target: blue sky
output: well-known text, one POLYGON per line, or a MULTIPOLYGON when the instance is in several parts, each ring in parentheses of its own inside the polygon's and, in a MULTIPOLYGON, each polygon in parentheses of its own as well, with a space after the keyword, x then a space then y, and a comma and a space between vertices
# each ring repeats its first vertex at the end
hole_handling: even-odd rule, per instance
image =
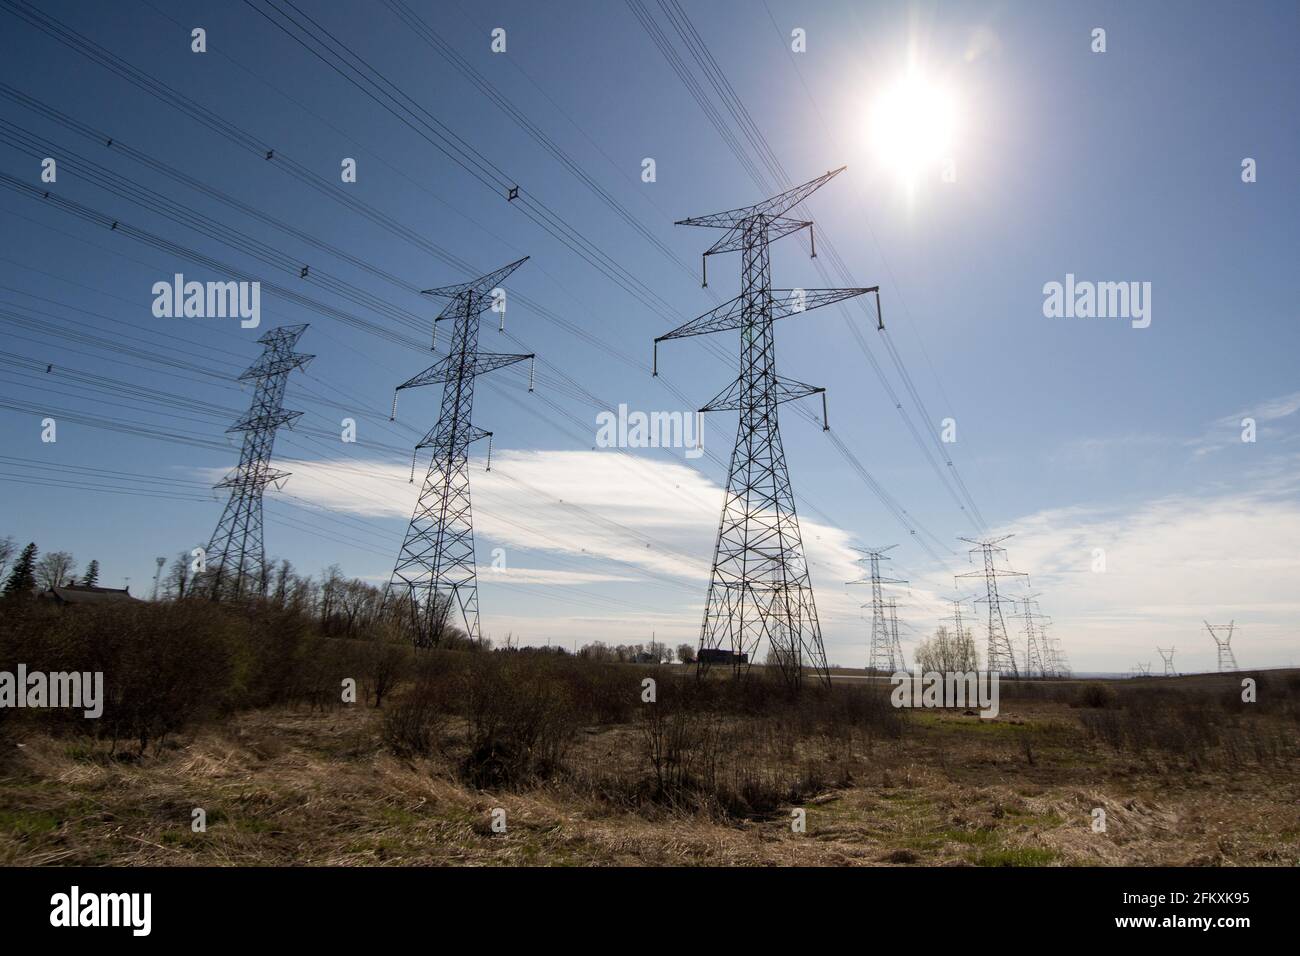
MULTIPOLYGON (((759 3, 682 4, 683 11, 793 184, 847 165, 806 207, 856 285, 880 285, 883 316, 915 397, 864 311, 838 306, 781 321, 776 334, 781 374, 828 388, 832 430, 909 518, 900 523, 812 421, 783 406, 783 433, 831 662, 863 665, 869 642, 849 546, 894 544, 906 648, 939 624, 954 575, 971 569, 958 535, 1010 534, 1008 561, 1029 579, 1077 670, 1124 671, 1172 643, 1187 670, 1212 667, 1213 647, 1200 619, 1238 621, 1237 659, 1249 666, 1294 664, 1297 654, 1300 505, 1297 489, 1300 330, 1290 289, 1297 247, 1295 5, 1258 3, 1247 18, 1222 5, 997 3, 929 4, 759 3), (882 163, 869 133, 872 105, 912 62, 952 95, 958 120, 950 147, 955 183, 925 167, 910 191, 882 163), (1044 317, 1043 285, 1066 277, 1151 283, 1151 326, 1113 319, 1044 317), (950 456, 985 522, 976 526, 922 450, 950 456), (956 443, 934 443, 944 417, 956 420, 956 443), (1258 181, 1242 183, 1242 158, 1256 159, 1258 181), (1257 441, 1239 440, 1245 416, 1257 419, 1257 441), (806 31, 807 52, 790 52, 792 29, 806 31), (1106 52, 1091 51, 1096 27, 1106 29, 1106 52)), ((701 290, 698 257, 715 236, 671 223, 766 198, 628 3, 408 3, 418 18, 581 170, 579 178, 384 4, 299 3, 300 8, 649 291, 634 297, 243 3, 53 3, 46 11, 148 76, 185 95, 481 274, 526 254, 533 258, 508 280, 507 336, 484 317, 482 348, 539 353, 537 392, 528 395, 526 365, 481 379, 474 421, 496 433, 490 475, 477 448, 473 480, 485 634, 531 642, 696 640, 735 413, 709 416, 702 459, 671 450, 596 449, 596 415, 604 409, 691 410, 735 377, 736 333, 663 344, 659 380, 649 376, 651 340, 737 292, 738 257, 714 257, 701 290), (341 158, 358 159, 357 183, 339 182, 341 158), (593 182, 640 224, 635 229, 591 188, 593 182), (190 52, 194 26, 207 30, 208 53, 190 52), (506 53, 489 49, 496 27, 507 31, 506 53), (655 159, 656 181, 641 181, 644 158, 655 159)), ((210 447, 249 399, 232 381, 261 350, 254 340, 273 324, 311 322, 298 348, 318 357, 290 381, 286 406, 306 411, 297 431, 280 434, 276 462, 295 476, 267 497, 267 551, 313 573, 334 562, 350 575, 386 581, 414 500, 409 449, 436 417, 436 390, 404 393, 396 426, 386 421, 393 388, 437 357, 266 294, 260 330, 231 319, 154 319, 150 287, 178 272, 202 281, 222 276, 5 188, 0 256, 0 422, 5 490, 0 534, 101 561, 105 582, 147 592, 155 558, 206 542, 222 505, 205 487, 234 464, 238 449, 210 447), (159 431, 157 438, 94 427, 80 415, 159 431), (346 415, 359 420, 355 446, 332 439, 346 415), (58 419, 58 442, 41 443, 40 420, 58 419)), ((12 143, 18 127, 410 313, 431 319, 436 305, 410 291, 472 276, 317 191, 0 9, 0 80, 25 94, 401 280, 397 287, 0 96, 0 171, 412 338, 427 336, 100 188, 65 162, 54 185, 40 186, 40 158, 12 143)), ((751 162, 753 149, 678 32, 677 6, 636 3, 751 162)), ((796 238, 773 248, 775 286, 827 285, 796 238)))

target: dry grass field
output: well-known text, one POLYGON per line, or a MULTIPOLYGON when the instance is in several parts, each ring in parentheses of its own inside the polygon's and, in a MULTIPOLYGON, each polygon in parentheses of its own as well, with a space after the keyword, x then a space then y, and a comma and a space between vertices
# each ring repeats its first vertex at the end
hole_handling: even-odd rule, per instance
POLYGON ((654 865, 1300 865, 1300 672, 1259 674, 1260 702, 1239 705, 1239 675, 1083 684, 1003 685, 1001 714, 991 721, 960 711, 898 711, 887 706, 887 686, 846 680, 830 694, 788 699, 759 675, 739 689, 729 681, 693 682, 684 668, 651 669, 518 655, 437 654, 375 705, 371 694, 356 704, 300 702, 238 710, 176 730, 140 750, 31 723, 8 727, 0 742, 0 865, 654 865), (641 680, 648 674, 659 680, 657 703, 641 703, 641 680), (792 809, 806 810, 806 832, 792 832, 792 809), (206 833, 191 828, 194 807, 206 810, 206 833), (1094 807, 1106 811, 1105 833, 1092 829, 1094 807), (505 810, 505 833, 491 827, 496 808, 505 810))

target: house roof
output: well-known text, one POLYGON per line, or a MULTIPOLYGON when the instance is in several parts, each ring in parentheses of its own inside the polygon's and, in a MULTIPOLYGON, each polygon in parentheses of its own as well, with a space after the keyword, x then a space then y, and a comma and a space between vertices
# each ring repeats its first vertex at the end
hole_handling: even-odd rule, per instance
POLYGON ((138 600, 129 594, 129 589, 116 589, 93 586, 70 584, 47 589, 40 596, 67 604, 95 604, 138 600))

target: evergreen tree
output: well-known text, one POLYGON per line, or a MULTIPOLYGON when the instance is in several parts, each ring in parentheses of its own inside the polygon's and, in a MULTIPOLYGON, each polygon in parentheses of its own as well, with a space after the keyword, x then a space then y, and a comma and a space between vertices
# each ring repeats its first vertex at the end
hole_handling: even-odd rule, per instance
POLYGON ((99 574, 99 566, 98 561, 92 559, 87 568, 81 583, 85 586, 97 586, 99 574))
POLYGON ((3 597, 29 597, 35 588, 35 569, 37 550, 35 543, 31 542, 23 550, 13 568, 3 590, 3 597))

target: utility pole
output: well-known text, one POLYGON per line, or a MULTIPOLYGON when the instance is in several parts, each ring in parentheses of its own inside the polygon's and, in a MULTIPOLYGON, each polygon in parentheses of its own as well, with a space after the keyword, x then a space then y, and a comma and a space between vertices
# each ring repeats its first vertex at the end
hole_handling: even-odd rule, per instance
POLYGON ((784 216, 841 171, 842 167, 757 204, 682 221, 677 224, 722 229, 723 235, 703 253, 703 285, 707 286, 707 256, 736 251, 741 253, 741 295, 656 339, 653 371, 657 375, 657 349, 660 341, 731 330, 740 331, 740 371, 737 378, 699 411, 739 411, 739 424, 718 531, 701 632, 698 674, 706 669, 705 651, 730 650, 736 675, 740 675, 742 655, 752 655, 766 638, 789 687, 800 687, 806 660, 827 688, 830 678, 778 423, 778 405, 820 393, 823 403, 823 427, 827 430, 825 389, 776 375, 774 321, 860 295, 877 289, 775 289, 771 288, 769 243, 807 228, 812 238, 813 222, 784 216))
MULTIPOLYGON (((533 355, 478 352, 479 315, 493 307, 503 314, 505 297, 498 285, 527 260, 527 256, 470 282, 426 290, 422 294, 448 298, 448 303, 433 321, 453 320, 454 330, 448 355, 396 388, 391 418, 396 414, 397 391, 433 384, 443 384, 440 414, 436 424, 414 448, 411 481, 420 449, 433 447, 433 455, 385 595, 385 605, 406 621, 416 647, 434 647, 442 639, 453 604, 463 620, 467 636, 476 642, 481 640, 469 476, 468 445, 488 437, 487 467, 490 471, 492 433, 471 424, 475 376, 526 360, 535 360, 533 355)), ((530 367, 529 392, 533 390, 533 374, 530 367)))
POLYGON ((1172 646, 1168 649, 1156 648, 1163 660, 1164 666, 1164 676, 1168 677, 1173 676, 1177 676, 1173 661, 1173 656, 1176 648, 1172 646))
POLYGON ((1008 534, 995 539, 981 540, 963 537, 959 539, 974 545, 969 554, 980 552, 983 559, 983 569, 955 576, 956 578, 983 577, 986 585, 986 597, 982 599, 988 604, 988 634, 987 667, 989 672, 1009 673, 1016 680, 1019 675, 1012 646, 1006 628, 997 581, 999 576, 1013 576, 1028 577, 1024 573, 996 567, 995 554, 1000 553, 1005 554, 1005 549, 997 545, 1015 535, 1008 534))
POLYGON ((854 548, 865 556, 857 561, 869 567, 869 577, 846 583, 851 584, 870 584, 872 589, 871 604, 861 606, 872 608, 871 629, 871 639, 868 669, 879 673, 892 674, 901 668, 901 661, 895 658, 894 642, 891 638, 886 615, 882 584, 908 584, 906 580, 882 577, 879 563, 883 560, 891 560, 885 553, 898 546, 891 545, 883 548, 854 548))
POLYGON ((226 431, 244 434, 239 463, 234 471, 214 487, 230 489, 230 497, 204 553, 204 575, 195 586, 215 600, 261 594, 265 586, 266 571, 263 532, 263 491, 268 484, 281 482, 291 474, 271 467, 272 448, 278 427, 292 423, 304 413, 282 408, 289 373, 306 365, 314 356, 292 352, 308 324, 275 327, 257 340, 266 347, 257 362, 238 378, 256 383, 249 412, 226 431))
POLYGON ((1221 672, 1238 670, 1238 666, 1230 646, 1235 626, 1235 621, 1225 625, 1209 625, 1208 622, 1203 622, 1216 644, 1218 652, 1218 670, 1221 672))

